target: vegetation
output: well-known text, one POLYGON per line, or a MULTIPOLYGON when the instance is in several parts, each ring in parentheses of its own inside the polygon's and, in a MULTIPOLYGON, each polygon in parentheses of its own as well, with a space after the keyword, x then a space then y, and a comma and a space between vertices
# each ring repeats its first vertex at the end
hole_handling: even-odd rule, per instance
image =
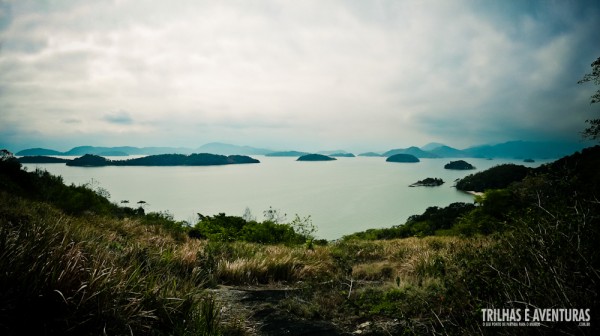
POLYGON ((87 154, 79 158, 74 159, 66 163, 71 166, 92 166, 96 167, 101 166, 195 166, 218 165, 257 163, 261 162, 248 156, 234 155, 227 156, 203 153, 199 154, 184 155, 182 154, 167 154, 153 155, 132 159, 112 161, 97 155, 87 154))
POLYGON ((336 160, 335 158, 328 156, 320 154, 306 154, 308 155, 304 155, 298 158, 297 161, 329 161, 336 160))
POLYGON ((499 189, 508 187, 511 183, 523 180, 533 169, 519 165, 511 164, 501 164, 484 171, 469 175, 463 178, 456 183, 456 188, 465 191, 470 191, 483 192, 489 189, 499 189))
POLYGON ((443 179, 437 178, 432 178, 428 177, 423 180, 419 180, 419 181, 410 185, 410 187, 422 186, 426 186, 430 187, 439 186, 443 184, 445 184, 444 183, 443 179))
MULTIPOLYGON (((0 293, 0 334, 170 334, 237 335, 252 334, 252 325, 260 322, 266 313, 282 318, 293 331, 303 330, 291 322, 302 321, 316 325, 322 320, 332 321, 339 333, 376 335, 465 334, 592 334, 598 329, 594 324, 600 317, 600 252, 597 248, 600 226, 600 204, 598 200, 600 147, 590 148, 529 172, 524 178, 488 191, 473 204, 455 203, 445 208, 429 207, 423 214, 410 217, 404 225, 362 232, 325 245, 314 244, 311 218, 296 218, 285 225, 285 216, 273 209, 265 211, 265 220, 259 223, 249 214, 239 217, 223 215, 201 216, 194 228, 175 222, 169 214, 146 214, 113 205, 100 195, 104 192, 95 186, 65 186, 59 178, 43 172, 25 172, 9 153, 3 151, 0 167, 0 293), (483 308, 571 308, 591 310, 592 327, 581 327, 576 323, 545 323, 538 327, 484 328, 481 317, 483 308), (235 286, 236 290, 289 288, 280 298, 266 297, 262 302, 226 301, 228 286, 210 294, 205 288, 217 285, 235 286), (241 304, 249 308, 248 313, 223 314, 223 308, 241 304), (82 197, 89 206, 78 208, 69 204, 82 197)), ((483 185, 489 185, 499 174, 479 175, 483 185)))
POLYGON ((474 166, 463 160, 459 160, 457 161, 452 161, 444 166, 445 169, 460 170, 469 170, 476 169, 474 166))
MULTIPOLYGON (((590 82, 592 82, 596 85, 600 85, 600 56, 591 64, 592 72, 584 75, 584 76, 578 83, 580 84, 590 82)), ((583 137, 593 140, 597 140, 600 139, 600 119, 595 119, 585 120, 589 125, 582 133, 583 137)), ((600 89, 599 89, 591 96, 590 103, 593 104, 600 102, 600 89)))
POLYGON ((174 235, 183 228, 166 228, 149 222, 162 216, 136 216, 120 218, 107 215, 121 213, 103 197, 87 187, 65 186, 59 178, 40 171, 28 173, 20 169, 20 164, 8 152, 3 152, 0 168, 0 284, 0 333, 4 335, 33 334, 56 335, 108 334, 197 335, 219 335, 218 311, 213 298, 205 293, 202 286, 206 281, 202 273, 194 270, 195 259, 186 254, 185 234, 174 235), (79 208, 79 204, 85 204, 85 209, 79 208))
POLYGON ((310 217, 301 218, 296 215, 295 219, 290 223, 280 223, 278 219, 274 216, 262 222, 258 222, 255 220, 247 220, 241 217, 233 216, 228 216, 223 213, 213 216, 204 216, 199 213, 199 221, 189 232, 189 236, 193 238, 204 239, 222 242, 241 241, 258 243, 263 244, 280 244, 295 245, 313 242, 315 228, 311 221, 310 217))
POLYGON ((386 162, 390 162, 409 163, 413 163, 420 162, 420 161, 416 156, 409 154, 396 154, 391 156, 386 159, 386 162))

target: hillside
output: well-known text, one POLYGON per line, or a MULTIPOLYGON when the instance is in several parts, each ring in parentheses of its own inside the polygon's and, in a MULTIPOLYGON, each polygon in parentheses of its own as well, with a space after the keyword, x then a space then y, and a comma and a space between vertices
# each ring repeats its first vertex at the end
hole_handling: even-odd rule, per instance
POLYGON ((432 207, 394 227, 360 232, 334 242, 316 241, 311 235, 314 229, 310 218, 297 217, 287 223, 279 222, 276 210, 268 209, 262 222, 227 215, 199 216, 196 223, 175 222, 167 213, 145 213, 143 208, 118 207, 102 196, 105 191, 88 186, 65 186, 60 178, 41 171, 26 172, 8 152, 2 152, 0 163, 0 296, 0 334, 30 334, 59 335, 70 334, 147 334, 150 329, 153 335, 337 335, 506 334, 594 334, 600 313, 599 291, 600 253, 596 246, 600 235, 599 171, 600 147, 594 147, 550 163, 503 189, 489 191, 474 204, 455 203, 445 207, 432 207), (589 309, 591 328, 577 322, 547 322, 535 327, 487 327, 482 324, 482 307, 513 310, 562 308, 589 309))

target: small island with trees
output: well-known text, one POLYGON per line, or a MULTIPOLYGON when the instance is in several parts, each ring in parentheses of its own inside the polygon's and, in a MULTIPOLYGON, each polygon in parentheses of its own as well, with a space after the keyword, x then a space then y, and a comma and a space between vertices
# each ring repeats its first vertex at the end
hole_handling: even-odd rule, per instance
POLYGON ((429 177, 424 179, 410 185, 408 186, 411 187, 419 187, 417 186, 433 187, 440 186, 445 183, 442 178, 433 178, 429 177))
POLYGON ((337 160, 334 158, 326 155, 318 154, 309 154, 301 156, 295 161, 328 161, 337 160))
POLYGON ((472 170, 477 168, 463 160, 459 160, 457 161, 452 161, 444 166, 445 169, 458 170, 472 170))
POLYGON ((396 154, 391 156, 386 159, 386 162, 410 163, 416 163, 421 161, 416 157, 416 156, 408 154, 396 154))

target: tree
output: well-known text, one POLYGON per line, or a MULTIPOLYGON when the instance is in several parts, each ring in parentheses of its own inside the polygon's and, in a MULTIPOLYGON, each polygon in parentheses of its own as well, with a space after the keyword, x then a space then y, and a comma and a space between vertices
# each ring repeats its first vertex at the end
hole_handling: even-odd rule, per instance
MULTIPOLYGON (((596 85, 600 85, 600 56, 591 64, 592 72, 584 75, 584 76, 578 83, 580 84, 592 81, 596 85)), ((582 134, 584 138, 592 139, 593 140, 600 139, 600 119, 585 120, 590 126, 585 129, 582 134)), ((590 103, 592 104, 600 102, 600 88, 591 96, 590 103)))

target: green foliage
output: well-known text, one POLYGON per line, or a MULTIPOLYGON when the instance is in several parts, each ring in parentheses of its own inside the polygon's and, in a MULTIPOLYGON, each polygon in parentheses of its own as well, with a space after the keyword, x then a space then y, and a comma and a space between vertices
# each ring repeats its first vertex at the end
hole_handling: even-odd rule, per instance
MULTIPOLYGON (((592 82, 596 85, 600 85, 600 56, 591 64, 592 72, 584 75, 584 76, 578 83, 580 84, 588 82, 592 82)), ((590 126, 584 130, 582 134, 584 138, 587 138, 592 140, 596 140, 600 139, 600 119, 585 120, 590 126)), ((592 104, 600 102, 600 88, 591 96, 590 103, 592 104)))
POLYGON ((508 187, 511 183, 523 180, 532 169, 524 166, 512 164, 501 164, 484 171, 469 175, 457 182, 456 187, 458 190, 469 191, 483 192, 489 189, 499 189, 508 187))
POLYGON ((444 208, 436 207, 429 207, 423 214, 410 216, 405 224, 392 227, 393 228, 372 229, 352 234, 344 237, 343 240, 356 239, 374 240, 381 239, 387 239, 404 238, 416 236, 421 237, 439 234, 443 235, 452 234, 457 234, 450 230, 461 217, 471 212, 476 208, 474 204, 456 202, 451 204, 444 208))
POLYGON ((275 210, 270 209, 264 213, 272 218, 261 222, 244 220, 244 218, 236 216, 228 216, 223 213, 213 216, 201 216, 201 220, 189 231, 189 236, 193 238, 206 239, 223 242, 240 241, 252 242, 264 244, 301 244, 313 239, 311 235, 314 231, 314 227, 310 221, 310 217, 302 219, 297 216, 291 224, 276 222, 281 218, 275 210), (301 231, 296 233, 295 227, 301 231))

